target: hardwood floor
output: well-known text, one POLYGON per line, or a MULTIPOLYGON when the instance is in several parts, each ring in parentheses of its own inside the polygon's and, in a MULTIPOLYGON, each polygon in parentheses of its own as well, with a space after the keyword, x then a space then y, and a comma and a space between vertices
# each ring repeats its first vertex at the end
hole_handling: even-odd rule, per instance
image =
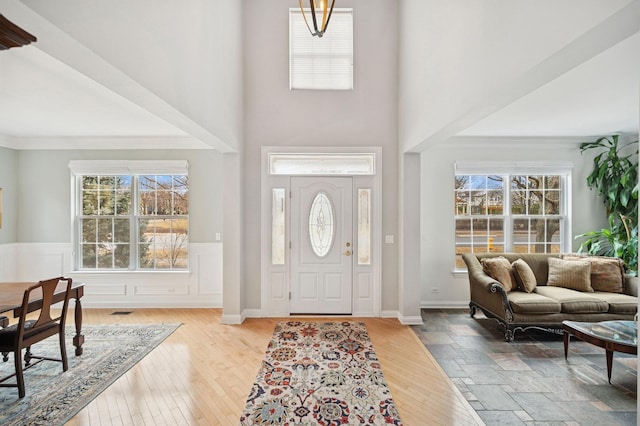
MULTIPOLYGON (((247 319, 242 326, 220 325, 221 309, 136 309, 127 315, 111 315, 114 310, 96 309, 85 309, 84 324, 119 323, 139 324, 146 323, 183 323, 178 330, 70 420, 69 425, 237 425, 275 324, 284 319, 247 319)), ((409 327, 403 326, 395 319, 353 318, 365 322, 388 383, 405 425, 460 425, 483 424, 480 419, 409 327)))

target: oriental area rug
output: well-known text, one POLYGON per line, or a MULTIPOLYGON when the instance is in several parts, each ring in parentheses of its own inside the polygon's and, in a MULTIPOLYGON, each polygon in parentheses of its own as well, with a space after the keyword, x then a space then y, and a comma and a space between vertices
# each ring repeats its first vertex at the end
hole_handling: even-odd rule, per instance
POLYGON ((402 425, 400 418, 364 324, 360 322, 312 322, 290 321, 277 324, 263 361, 246 403, 245 410, 240 419, 240 425, 316 425, 327 426, 364 424, 369 425, 402 425))
MULTIPOLYGON (((66 332, 69 369, 63 373, 62 364, 58 362, 44 361, 25 371, 26 396, 19 400, 17 388, 0 388, 0 425, 6 426, 21 425, 62 425, 150 352, 178 328, 179 324, 156 324, 152 325, 92 325, 82 326, 85 339, 82 356, 75 356, 75 349, 71 344, 71 340, 75 334, 75 328, 67 326, 66 332)), ((60 354, 57 335, 31 347, 34 354, 59 358, 60 354)), ((9 354, 9 360, 5 362, 0 361, 0 375, 3 377, 14 372, 13 356, 9 354)), ((7 383, 11 382, 15 383, 15 379, 9 379, 7 383)))

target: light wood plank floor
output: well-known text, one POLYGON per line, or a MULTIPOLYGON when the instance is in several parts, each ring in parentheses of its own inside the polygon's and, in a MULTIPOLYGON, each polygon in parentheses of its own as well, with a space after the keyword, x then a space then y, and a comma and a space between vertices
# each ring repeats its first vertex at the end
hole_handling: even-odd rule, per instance
MULTIPOLYGON (((275 324, 284 319, 247 319, 242 326, 220 325, 221 309, 135 309, 130 315, 110 315, 114 310, 96 309, 84 309, 84 324, 119 323, 139 324, 146 323, 183 323, 178 330, 82 410, 67 425, 237 425, 250 389, 256 375, 275 324)), ((405 425, 474 425, 482 422, 408 326, 402 326, 396 319, 351 319, 365 322, 388 383, 405 425)))

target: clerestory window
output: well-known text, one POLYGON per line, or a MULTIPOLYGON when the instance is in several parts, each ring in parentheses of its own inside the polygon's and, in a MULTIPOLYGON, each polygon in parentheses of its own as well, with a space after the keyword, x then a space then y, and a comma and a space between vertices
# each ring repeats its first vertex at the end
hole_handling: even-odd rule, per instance
POLYGON ((120 162, 120 165, 109 162, 72 162, 71 166, 74 176, 76 193, 75 202, 75 261, 77 270, 102 270, 107 271, 122 270, 188 270, 188 247, 189 209, 188 205, 189 181, 185 162, 167 162, 154 162, 150 164, 120 162))
POLYGON ((300 9, 291 8, 289 13, 290 89, 343 90, 353 90, 353 9, 334 8, 327 31, 321 38, 315 37, 310 34, 300 9))
POLYGON ((512 252, 521 253, 558 253, 568 251, 571 246, 569 219, 570 193, 569 189, 570 166, 562 165, 557 167, 528 165, 510 167, 461 163, 456 165, 454 197, 456 270, 465 268, 461 255, 465 253, 512 252))

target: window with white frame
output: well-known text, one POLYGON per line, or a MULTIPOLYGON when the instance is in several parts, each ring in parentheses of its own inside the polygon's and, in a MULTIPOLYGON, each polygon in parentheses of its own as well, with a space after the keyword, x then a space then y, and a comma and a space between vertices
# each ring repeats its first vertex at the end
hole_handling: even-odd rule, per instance
POLYGON ((514 252, 519 253, 555 253, 564 252, 571 248, 568 207, 570 203, 570 165, 566 164, 551 166, 524 164, 519 166, 489 165, 474 163, 457 163, 456 167, 454 197, 456 270, 465 268, 461 255, 465 253, 514 252))
POLYGON ((290 35, 290 89, 348 90, 353 89, 353 13, 352 9, 342 9, 334 8, 326 32, 322 37, 315 37, 311 35, 300 10, 292 8, 289 13, 290 35))
POLYGON ((74 176, 75 200, 75 261, 77 270, 127 271, 132 270, 186 270, 188 266, 188 244, 189 210, 188 205, 189 183, 186 162, 109 162, 76 161, 69 164, 74 176))

